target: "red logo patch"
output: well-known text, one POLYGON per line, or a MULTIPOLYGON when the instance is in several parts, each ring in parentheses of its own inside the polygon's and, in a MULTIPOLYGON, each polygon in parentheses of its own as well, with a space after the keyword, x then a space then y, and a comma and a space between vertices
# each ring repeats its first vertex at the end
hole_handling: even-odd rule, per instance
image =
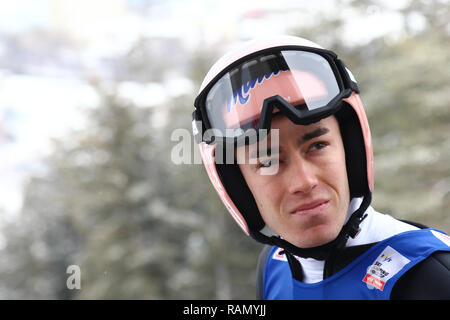
POLYGON ((366 274, 363 280, 366 283, 373 286, 374 287, 382 291, 386 283, 373 276, 369 274, 366 274))

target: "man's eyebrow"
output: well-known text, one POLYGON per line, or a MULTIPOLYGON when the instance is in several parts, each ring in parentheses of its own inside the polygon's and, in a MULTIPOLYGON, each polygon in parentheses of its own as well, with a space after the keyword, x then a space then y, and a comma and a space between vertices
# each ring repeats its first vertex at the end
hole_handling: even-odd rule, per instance
MULTIPOLYGON (((330 131, 328 128, 324 127, 319 127, 311 131, 306 133, 299 139, 298 144, 299 146, 306 142, 315 138, 326 134, 330 131)), ((272 154, 284 153, 283 152, 282 148, 277 146, 277 147, 271 149, 263 150, 258 150, 258 148, 257 148, 249 154, 249 158, 251 159, 255 159, 260 157, 261 155, 265 155, 269 156, 272 154), (264 151, 266 152, 261 152, 264 151)))
POLYGON ((305 133, 298 142, 298 145, 300 145, 308 141, 320 136, 327 134, 329 131, 329 129, 325 127, 319 127, 314 130, 310 132, 305 133))

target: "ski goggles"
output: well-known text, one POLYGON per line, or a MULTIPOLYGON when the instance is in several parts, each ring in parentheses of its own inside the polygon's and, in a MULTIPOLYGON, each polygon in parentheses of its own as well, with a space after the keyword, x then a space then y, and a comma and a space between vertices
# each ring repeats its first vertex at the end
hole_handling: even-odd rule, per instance
POLYGON ((352 91, 359 92, 356 82, 352 74, 334 52, 328 50, 295 46, 268 49, 254 53, 238 60, 219 73, 200 93, 194 102, 195 108, 193 115, 193 130, 197 143, 203 141, 209 144, 218 141, 235 142, 244 137, 251 131, 258 135, 260 129, 270 130, 271 121, 274 114, 281 112, 296 124, 307 125, 320 120, 336 112, 340 108, 342 99, 350 96, 352 91))

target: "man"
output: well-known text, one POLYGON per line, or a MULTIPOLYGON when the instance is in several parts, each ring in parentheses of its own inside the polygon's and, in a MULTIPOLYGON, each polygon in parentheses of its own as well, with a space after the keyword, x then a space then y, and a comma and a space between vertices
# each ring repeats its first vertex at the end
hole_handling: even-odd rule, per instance
POLYGON ((370 131, 355 78, 336 54, 302 38, 282 36, 269 39, 249 42, 221 58, 207 73, 195 102, 193 129, 210 179, 226 207, 243 231, 266 246, 259 259, 257 297, 267 299, 450 299, 450 238, 442 232, 419 225, 400 221, 375 211, 370 205, 373 188, 372 148, 370 131))

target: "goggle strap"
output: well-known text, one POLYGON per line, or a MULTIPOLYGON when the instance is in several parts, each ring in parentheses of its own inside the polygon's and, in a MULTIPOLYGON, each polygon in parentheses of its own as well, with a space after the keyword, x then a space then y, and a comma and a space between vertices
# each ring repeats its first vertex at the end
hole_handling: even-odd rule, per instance
POLYGON ((198 144, 202 142, 203 138, 203 132, 205 132, 204 123, 203 123, 201 115, 197 108, 196 108, 192 114, 192 129, 195 141, 198 144))
POLYGON ((353 75, 349 69, 348 69, 344 63, 344 62, 339 59, 335 59, 336 63, 338 67, 346 88, 349 88, 357 93, 359 93, 359 87, 358 89, 357 83, 353 75))

